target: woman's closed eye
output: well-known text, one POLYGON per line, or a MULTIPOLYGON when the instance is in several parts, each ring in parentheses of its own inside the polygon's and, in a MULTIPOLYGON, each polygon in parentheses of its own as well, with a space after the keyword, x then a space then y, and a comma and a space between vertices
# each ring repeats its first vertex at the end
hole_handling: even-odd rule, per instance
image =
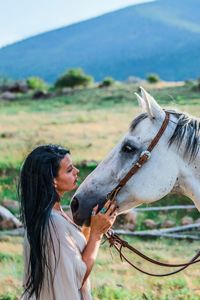
POLYGON ((71 168, 67 169, 67 173, 68 173, 72 172, 73 168, 74 167, 69 167, 71 168))

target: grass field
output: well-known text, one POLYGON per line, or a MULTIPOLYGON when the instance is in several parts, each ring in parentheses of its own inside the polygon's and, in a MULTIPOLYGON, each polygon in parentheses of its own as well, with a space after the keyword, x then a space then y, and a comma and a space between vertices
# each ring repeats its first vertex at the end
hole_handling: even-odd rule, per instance
MULTIPOLYGON (((64 96, 46 100, 32 100, 24 99, 9 103, 0 101, 0 169, 19 166, 27 153, 36 145, 43 143, 58 143, 70 148, 74 159, 77 163, 83 160, 101 160, 127 130, 131 121, 140 111, 134 93, 138 89, 134 86, 125 85, 120 88, 80 90, 69 96, 64 96)), ((192 92, 186 87, 173 87, 175 88, 153 89, 151 92, 159 102, 166 107, 177 108, 195 115, 199 117, 200 113, 197 108, 200 102, 200 94, 196 92, 192 92)))
MULTIPOLYGON (((24 98, 13 102, 6 102, 0 101, 0 202, 7 198, 16 200, 16 185, 20 166, 27 153, 38 144, 45 143, 57 143, 70 148, 75 162, 80 168, 80 182, 96 165, 127 131, 131 121, 140 111, 134 93, 139 87, 132 85, 121 85, 107 89, 88 89, 76 91, 69 95, 46 100, 32 100, 24 98)), ((192 267, 176 276, 161 279, 147 277, 130 268, 125 262, 121 263, 116 254, 112 260, 108 247, 103 244, 96 264, 92 274, 92 282, 94 298, 101 300, 113 300, 117 299, 130 300, 138 300, 142 299, 159 300, 189 299, 194 300, 200 299, 200 280, 198 265, 192 267)), ((14 300, 19 296, 22 277, 22 238, 7 238, 0 241, 0 300, 14 300)), ((198 117, 200 116, 200 93, 192 91, 189 85, 181 86, 172 86, 148 85, 147 88, 163 107, 182 110, 198 117)), ((153 257, 168 261, 183 261, 189 258, 200 248, 198 242, 176 241, 160 239, 154 240, 132 239, 131 243, 153 257)), ((137 229, 143 229, 143 220, 150 217, 160 223, 167 218, 173 220, 178 225, 185 212, 181 212, 174 212, 170 214, 152 212, 147 215, 141 214, 138 218, 137 229)), ((156 203, 156 205, 179 204, 191 204, 188 199, 176 196, 168 196, 156 203)), ((196 220, 199 216, 199 212, 190 210, 186 215, 190 215, 196 220)), ((152 271, 156 268, 145 263, 137 262, 143 267, 152 271)), ((71 195, 67 195, 62 203, 68 203, 71 195)))
MULTIPOLYGON (((94 268, 91 276, 92 288, 94 299, 103 300, 140 300, 144 299, 153 300, 196 300, 200 299, 200 287, 199 264, 195 265, 180 273, 169 277, 161 278, 150 277, 142 274, 132 268, 125 262, 121 262, 114 249, 112 251, 113 255, 111 256, 108 244, 102 245, 94 268)), ((0 279, 0 300, 11 300, 18 299, 21 292, 21 286, 23 269, 22 258, 22 238, 8 238, 0 243, 0 268, 1 272, 0 279)), ((182 262, 188 260, 194 255, 199 247, 199 242, 188 243, 187 241, 171 241, 162 239, 152 240, 128 239, 133 245, 152 257, 167 262, 182 262)), ((170 270, 169 269, 156 267, 142 261, 132 255, 128 254, 129 257, 141 267, 146 270, 159 273, 170 270)))

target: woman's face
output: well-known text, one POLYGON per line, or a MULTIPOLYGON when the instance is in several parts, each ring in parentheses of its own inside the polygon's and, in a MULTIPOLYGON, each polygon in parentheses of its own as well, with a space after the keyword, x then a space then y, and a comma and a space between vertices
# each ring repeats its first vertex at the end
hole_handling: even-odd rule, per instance
POLYGON ((58 174, 54 181, 56 190, 59 195, 61 196, 65 193, 63 192, 71 191, 77 188, 77 182, 79 170, 73 166, 71 158, 69 154, 68 154, 61 160, 60 165, 60 167, 58 173, 58 174))

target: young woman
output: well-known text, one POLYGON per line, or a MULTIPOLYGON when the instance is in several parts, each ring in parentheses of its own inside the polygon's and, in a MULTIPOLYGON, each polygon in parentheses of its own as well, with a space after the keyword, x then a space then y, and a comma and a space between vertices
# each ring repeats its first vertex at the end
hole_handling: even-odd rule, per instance
POLYGON ((46 300, 88 300, 92 299, 88 277, 94 264, 103 234, 111 227, 115 220, 116 216, 116 204, 106 203, 103 209, 97 214, 98 206, 94 208, 91 216, 90 233, 89 237, 87 241, 81 230, 63 211, 60 202, 64 193, 74 190, 77 186, 77 181, 79 170, 73 166, 69 151, 57 145, 42 145, 33 150, 27 157, 22 167, 19 184, 19 197, 21 201, 22 219, 25 228, 24 249, 24 292, 22 296, 23 300, 33 299, 46 300))

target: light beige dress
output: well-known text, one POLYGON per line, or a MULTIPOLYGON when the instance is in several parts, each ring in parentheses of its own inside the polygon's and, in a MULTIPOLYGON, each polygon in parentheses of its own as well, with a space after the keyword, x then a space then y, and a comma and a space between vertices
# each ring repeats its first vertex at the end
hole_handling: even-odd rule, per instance
MULTIPOLYGON (((59 255, 59 261, 58 261, 53 284, 48 284, 47 273, 45 276, 44 283, 41 292, 39 300, 92 300, 89 280, 86 281, 83 287, 82 286, 83 281, 86 271, 86 264, 83 262, 81 254, 86 246, 86 239, 78 227, 71 221, 66 219, 62 214, 62 213, 53 209, 51 213, 51 220, 54 222, 50 222, 50 230, 52 237, 56 255, 59 255)), ((24 263, 25 267, 24 274, 24 286, 28 276, 29 248, 29 243, 25 235, 24 242, 24 263)), ((53 250, 49 250, 52 256, 51 264, 54 271, 55 262, 53 258, 53 250)), ((27 293, 20 299, 29 300, 27 293)), ((30 299, 36 300, 34 294, 30 299)))

